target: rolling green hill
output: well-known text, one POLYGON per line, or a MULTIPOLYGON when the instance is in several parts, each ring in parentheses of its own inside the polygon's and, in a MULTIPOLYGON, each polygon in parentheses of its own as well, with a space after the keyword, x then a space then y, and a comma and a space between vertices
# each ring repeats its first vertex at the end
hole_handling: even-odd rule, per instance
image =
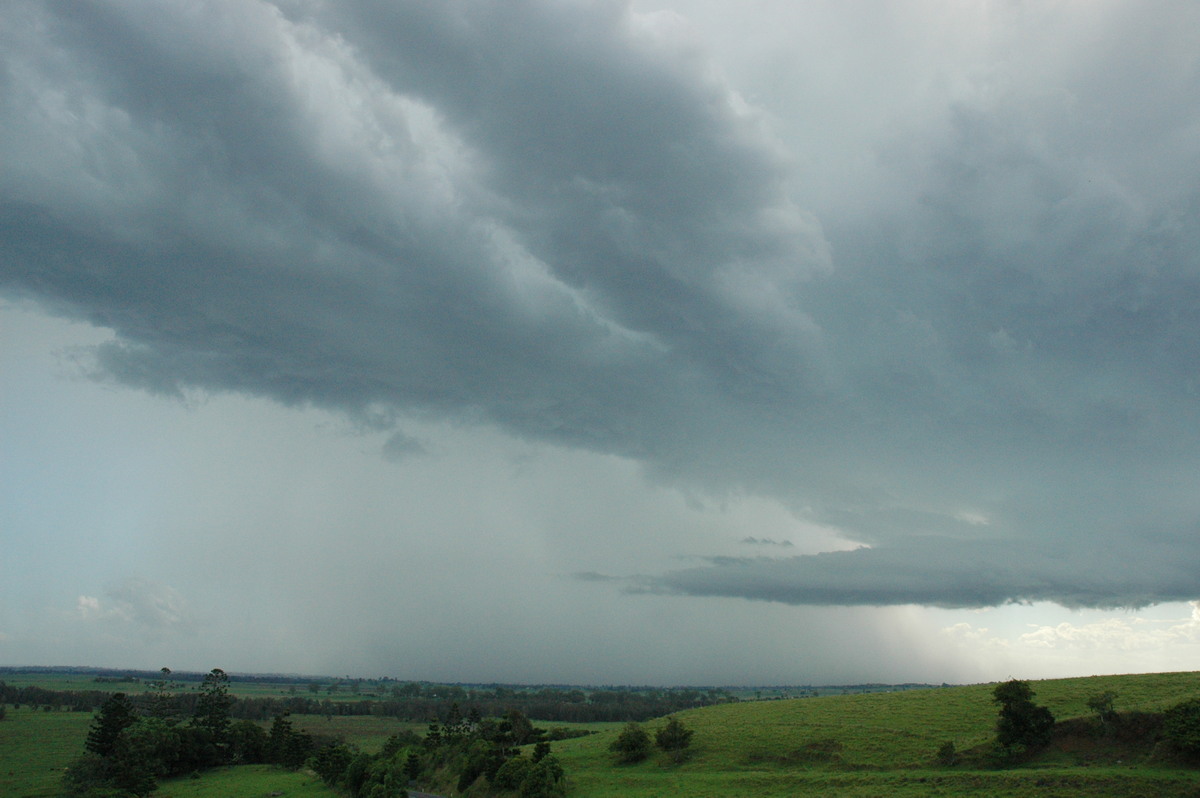
MULTIPOLYGON (((1136 744, 1082 745, 1076 738, 1058 740, 1047 752, 1020 767, 1004 770, 987 768, 977 754, 971 763, 947 767, 934 764, 939 747, 949 740, 960 753, 984 749, 993 738, 996 709, 991 702, 992 684, 912 691, 731 704, 689 711, 677 715, 695 732, 690 759, 681 765, 670 765, 660 756, 634 766, 616 766, 607 748, 617 731, 556 744, 555 749, 571 779, 571 796, 649 796, 936 795, 1200 795, 1200 772, 1153 754, 1152 740, 1136 744)), ((1160 711, 1186 698, 1200 697, 1200 673, 1178 673, 1033 681, 1037 702, 1048 706, 1059 720, 1090 716, 1087 699, 1107 689, 1117 693, 1115 708, 1122 714, 1160 711)))
MULTIPOLYGON (((1200 697, 1200 672, 1032 681, 1037 703, 1048 706, 1060 722, 1054 744, 1026 763, 1004 770, 989 766, 985 754, 993 738, 996 708, 991 701, 993 684, 786 700, 746 701, 681 712, 677 716, 695 732, 688 760, 676 766, 659 754, 638 765, 617 766, 608 748, 621 724, 592 724, 599 734, 552 744, 570 779, 568 798, 623 796, 669 798, 805 796, 1109 796, 1200 797, 1200 770, 1182 764, 1156 744, 1155 726, 1136 713, 1157 713, 1186 699, 1200 697), (1087 705, 1088 699, 1106 690, 1116 693, 1115 708, 1126 720, 1117 731, 1101 729, 1087 705), (938 748, 951 741, 962 757, 953 767, 936 764, 938 748)), ((81 751, 91 714, 21 708, 0 721, 0 795, 56 797, 62 766, 81 751)), ((331 794, 310 777, 264 766, 207 772, 199 779, 163 783, 158 795, 331 794)), ((377 750, 382 737, 404 724, 389 718, 300 717, 295 722, 316 732, 339 735, 368 751, 377 750)), ((469 793, 484 795, 482 782, 469 793)), ((644 724, 652 732, 661 720, 644 724)))

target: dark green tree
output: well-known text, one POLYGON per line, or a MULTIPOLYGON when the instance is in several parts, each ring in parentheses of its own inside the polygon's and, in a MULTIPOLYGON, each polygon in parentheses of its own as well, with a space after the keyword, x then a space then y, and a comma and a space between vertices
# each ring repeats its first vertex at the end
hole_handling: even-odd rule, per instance
POLYGON ((519 787, 519 795, 523 798, 560 798, 565 795, 564 771, 556 757, 550 755, 531 765, 519 787))
POLYGON ((416 781, 421 776, 422 766, 419 755, 414 751, 410 751, 406 757, 404 769, 407 777, 410 782, 416 781))
POLYGON ((229 735, 231 698, 228 693, 228 676, 222 669, 214 668, 203 680, 190 723, 191 733, 187 737, 188 756, 197 767, 209 767, 223 764, 229 760, 229 735))
POLYGON ((1166 710, 1163 717, 1163 737, 1169 744, 1190 758, 1200 758, 1200 699, 1189 699, 1166 710))
POLYGON ((230 709, 233 701, 228 692, 229 677, 221 668, 214 668, 205 677, 201 685, 192 720, 192 724, 209 732, 220 745, 225 742, 230 724, 230 709))
POLYGON ((1049 709, 1033 702, 1034 692, 1026 681, 1012 680, 997 686, 993 692, 993 703, 1000 705, 999 715, 996 726, 997 740, 1003 747, 1011 749, 1015 746, 1034 748, 1046 745, 1050 740, 1055 720, 1049 709))
POLYGON ((497 771, 492 780, 492 786, 501 790, 517 790, 525 779, 533 765, 531 761, 520 755, 507 760, 497 771))
POLYGON ((133 705, 124 693, 116 693, 104 702, 94 719, 85 743, 86 750, 104 758, 111 757, 114 753, 121 734, 136 722, 137 718, 133 705))
POLYGON ((1114 701, 1116 697, 1116 693, 1112 691, 1104 691, 1090 697, 1087 701, 1087 706, 1095 712, 1099 718, 1101 722, 1106 724, 1116 719, 1117 714, 1114 708, 1114 701))
POLYGON ((428 749, 436 749, 442 744, 443 738, 440 725, 436 719, 430 722, 422 744, 428 749))
POLYGON ((266 761, 266 752, 269 738, 267 732, 258 724, 249 720, 241 720, 231 724, 229 731, 229 750, 230 762, 234 764, 254 764, 266 761))
POLYGON ((339 743, 321 748, 312 758, 312 769, 327 785, 334 786, 341 780, 354 757, 354 751, 344 744, 339 743))
POLYGON ((180 755, 180 736, 169 723, 160 718, 144 718, 127 728, 119 737, 115 751, 109 759, 111 779, 114 785, 121 789, 138 796, 147 796, 156 789, 158 780, 171 774, 180 755))
POLYGON ((283 763, 291 738, 294 733, 292 724, 287 713, 275 716, 267 740, 265 751, 265 757, 268 762, 279 764, 283 763))
POLYGON ((655 743, 661 750, 673 754, 678 754, 683 751, 689 746, 694 732, 683 725, 676 717, 671 716, 665 725, 657 730, 655 736, 655 743))
POLYGON ((163 666, 160 670, 160 678, 149 683, 153 693, 150 712, 152 717, 170 720, 175 718, 177 711, 177 702, 172 690, 173 684, 170 680, 171 669, 163 666))
POLYGON ((509 725, 513 745, 522 746, 534 741, 538 733, 532 723, 526 715, 517 709, 512 709, 507 713, 505 718, 509 725))
POLYGON ((617 754, 617 761, 622 764, 633 764, 645 760, 651 751, 651 743, 650 736, 642 726, 634 722, 629 722, 610 745, 609 749, 617 754))

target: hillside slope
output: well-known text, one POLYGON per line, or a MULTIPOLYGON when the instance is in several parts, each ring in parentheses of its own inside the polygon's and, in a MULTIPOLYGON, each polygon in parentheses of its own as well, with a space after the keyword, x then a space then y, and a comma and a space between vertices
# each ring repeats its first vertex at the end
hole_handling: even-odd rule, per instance
MULTIPOLYGON (((571 779, 573 796, 625 795, 688 796, 716 795, 889 794, 954 794, 1021 795, 1036 787, 1039 795, 1088 793, 1098 795, 1180 795, 1196 793, 1196 772, 1167 762, 1151 761, 1143 745, 1138 761, 1117 763, 1123 748, 1108 746, 1106 755, 1085 768, 1069 755, 1070 740, 1015 771, 973 770, 964 765, 948 768, 934 764, 938 748, 949 740, 959 752, 982 748, 992 741, 997 710, 990 701, 994 684, 899 692, 729 704, 685 712, 678 715, 695 732, 690 759, 679 766, 666 763, 660 756, 635 766, 614 766, 607 748, 617 731, 555 745, 571 779)), ((1031 681, 1038 703, 1047 705, 1059 720, 1090 716, 1087 699, 1107 689, 1115 692, 1118 713, 1157 712, 1187 698, 1200 697, 1200 673, 1174 673, 1031 681)))

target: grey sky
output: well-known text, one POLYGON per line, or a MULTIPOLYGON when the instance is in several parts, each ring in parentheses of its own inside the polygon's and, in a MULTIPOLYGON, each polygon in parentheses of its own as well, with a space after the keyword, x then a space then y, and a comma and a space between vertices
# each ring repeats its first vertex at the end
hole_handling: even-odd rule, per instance
MULTIPOLYGON (((0 608, 0 660, 110 661, 131 650, 208 667, 362 669, 417 677, 625 681, 801 681, 852 673, 879 679, 996 677, 972 658, 987 649, 965 609, 1057 628, 1069 609, 1103 625, 1113 609, 1153 607, 1177 634, 1145 638, 1169 663, 1191 651, 1187 601, 1200 597, 1197 366, 1199 352, 1200 13, 1190 3, 1049 5, 927 3, 373 2, 114 2, 13 2, 0 11, 0 239, 7 481, 0 524, 29 567, 7 579, 0 608), (887 646, 896 664, 873 676, 857 659, 887 646), (784 628, 825 645, 804 663, 784 628), (901 616, 913 627, 889 644, 901 616)), ((1074 662, 1066 653, 1036 665, 1046 674, 1074 662)), ((1052 649, 1079 636, 1041 635, 1034 645, 1052 649)))

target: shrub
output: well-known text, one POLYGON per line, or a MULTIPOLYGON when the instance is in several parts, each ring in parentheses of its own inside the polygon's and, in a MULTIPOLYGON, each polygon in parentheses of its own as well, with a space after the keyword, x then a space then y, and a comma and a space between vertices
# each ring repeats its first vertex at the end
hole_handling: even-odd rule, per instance
POLYGON ((492 782, 493 787, 503 790, 514 790, 518 789, 529 773, 532 767, 531 761, 519 756, 509 760, 499 768, 492 782))
POLYGON ((1102 723, 1108 723, 1116 718, 1116 714, 1114 707, 1114 701, 1116 697, 1116 693, 1112 691, 1104 691, 1091 697, 1087 701, 1087 706, 1095 712, 1102 723))
POLYGON ((1200 699, 1190 699, 1171 707, 1164 713, 1163 724, 1163 737, 1169 744, 1182 753, 1192 758, 1200 757, 1200 699))
POLYGON ((617 754, 618 764, 633 764, 645 760, 650 753, 651 743, 649 735, 642 726, 634 722, 630 722, 626 725, 618 736, 609 746, 610 750, 617 754))
POLYGON ((564 772, 561 766, 553 755, 547 755, 535 764, 530 766, 519 787, 520 798, 560 798, 565 795, 564 772))
POLYGON ((687 748, 690 744, 691 738, 694 734, 693 730, 687 729, 676 717, 671 717, 665 726, 657 730, 655 737, 655 744, 670 756, 672 760, 678 763, 683 760, 687 748))
POLYGON ((938 765, 945 766, 952 766, 956 763, 958 758, 956 747, 953 741, 947 741, 939 747, 935 760, 938 765))

